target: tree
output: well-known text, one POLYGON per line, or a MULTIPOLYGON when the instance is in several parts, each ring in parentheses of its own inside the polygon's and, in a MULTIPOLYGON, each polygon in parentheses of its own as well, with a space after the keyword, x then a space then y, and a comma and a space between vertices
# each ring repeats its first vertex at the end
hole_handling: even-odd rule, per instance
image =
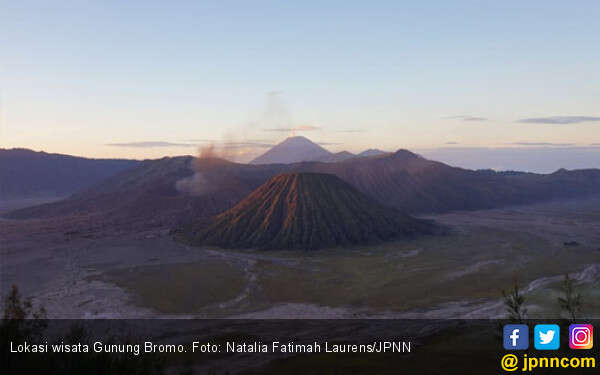
POLYGON ((23 299, 17 287, 13 285, 10 291, 4 300, 4 309, 0 323, 0 351, 2 354, 2 359, 5 364, 6 373, 10 373, 14 370, 13 365, 12 358, 9 354, 8 346, 10 342, 15 342, 20 343, 26 341, 31 341, 40 336, 47 326, 46 316, 46 312, 43 307, 37 310, 34 310, 30 299, 23 299))
POLYGON ((565 274, 565 277, 561 288, 563 295, 558 297, 558 301, 561 309, 567 312, 572 321, 575 321, 577 316, 581 309, 581 297, 580 293, 576 292, 573 279, 569 278, 569 274, 565 274))
MULTIPOLYGON (((23 299, 17 287, 13 286, 8 294, 4 299, 4 308, 0 322, 0 355, 1 371, 3 375, 32 373, 39 374, 94 374, 161 375, 165 373, 162 355, 157 354, 136 356, 132 357, 122 353, 47 353, 40 355, 29 353, 19 353, 19 355, 11 355, 9 348, 11 342, 18 344, 26 342, 33 343, 41 341, 47 326, 46 313, 43 307, 35 311, 30 299, 23 299)), ((68 344, 87 343, 94 340, 83 325, 72 325, 60 341, 68 344)), ((108 339, 107 343, 131 343, 141 341, 133 337, 129 338, 122 333, 117 336, 108 339)), ((52 327, 58 329, 67 329, 63 322, 52 327)))
POLYGON ((36 311, 33 310, 32 304, 30 299, 26 299, 22 301, 21 295, 16 285, 12 285, 11 291, 9 293, 5 298, 3 316, 2 320, 20 320, 29 318, 32 319, 45 319, 46 315, 46 310, 42 307, 36 311))
POLYGON ((526 319, 527 310, 524 306, 525 299, 523 295, 520 290, 518 282, 515 282, 514 287, 508 293, 503 290, 502 292, 504 300, 504 304, 509 315, 510 320, 515 321, 521 323, 526 319))
POLYGON ((28 339, 40 335, 47 325, 45 308, 41 307, 35 311, 30 298, 23 299, 16 285, 13 285, 10 291, 4 300, 4 309, 0 326, 3 334, 6 334, 14 338, 21 338, 28 339))

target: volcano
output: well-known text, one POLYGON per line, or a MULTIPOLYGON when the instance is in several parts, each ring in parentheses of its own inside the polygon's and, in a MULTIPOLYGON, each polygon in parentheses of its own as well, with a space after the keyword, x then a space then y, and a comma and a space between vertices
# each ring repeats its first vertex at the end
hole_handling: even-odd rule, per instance
POLYGON ((286 139, 282 142, 276 145, 260 156, 250 162, 250 164, 277 164, 275 163, 287 164, 305 161, 315 161, 331 157, 333 154, 317 144, 302 136, 294 136, 286 139))
POLYGON ((273 177, 232 208, 214 217, 207 223, 189 231, 186 236, 195 244, 211 245, 226 248, 293 249, 313 249, 374 243, 403 238, 410 238, 433 232, 435 225, 429 221, 416 219, 391 208, 387 208, 370 199, 350 185, 334 175, 318 173, 295 173, 280 175, 273 177))

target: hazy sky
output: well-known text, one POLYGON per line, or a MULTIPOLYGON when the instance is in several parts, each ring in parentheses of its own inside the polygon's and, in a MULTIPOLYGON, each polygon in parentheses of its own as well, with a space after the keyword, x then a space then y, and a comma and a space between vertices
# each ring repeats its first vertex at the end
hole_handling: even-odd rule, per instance
POLYGON ((0 147, 19 147, 97 157, 154 157, 195 152, 197 145, 216 141, 239 153, 256 153, 289 135, 292 129, 335 150, 359 151, 372 146, 386 150, 448 148, 567 148, 587 147, 594 156, 582 165, 597 163, 600 140, 600 1, 270 1, 22 1, 0 2, 0 50, 1 78, 0 147))

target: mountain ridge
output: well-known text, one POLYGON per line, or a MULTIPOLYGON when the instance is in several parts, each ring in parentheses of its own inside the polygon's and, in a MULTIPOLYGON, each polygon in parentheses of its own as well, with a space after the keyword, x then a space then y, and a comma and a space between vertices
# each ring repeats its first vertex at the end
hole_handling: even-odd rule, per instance
POLYGON ((274 146, 261 155, 250 161, 249 164, 291 164, 295 163, 315 161, 332 163, 345 161, 353 158, 362 157, 371 157, 384 155, 389 153, 376 149, 368 149, 356 154, 346 151, 332 152, 313 142, 308 138, 301 136, 294 136, 287 138, 274 146))
POLYGON ((56 197, 67 196, 78 191, 92 186, 111 176, 129 168, 138 165, 139 161, 127 159, 95 159, 33 150, 22 148, 13 148, 11 149, 0 149, 0 199, 9 199, 39 197, 56 197))
POLYGON ((61 201, 15 211, 8 215, 13 218, 45 218, 66 215, 91 215, 110 216, 112 225, 134 225, 138 222, 150 222, 154 225, 172 226, 178 222, 212 217, 232 207, 270 178, 278 174, 308 172, 334 174, 380 204, 412 214, 438 213, 456 210, 470 210, 494 208, 559 199, 577 198, 597 194, 600 189, 600 169, 560 171, 548 175, 529 173, 506 173, 489 170, 476 171, 454 167, 426 159, 407 150, 399 150, 394 153, 370 157, 349 159, 338 163, 310 162, 256 165, 240 164, 218 159, 198 159, 190 157, 178 157, 144 161, 134 168, 122 172, 87 190, 61 201), (194 186, 192 190, 177 189, 183 181, 194 186), (196 189, 199 183, 207 188, 196 189))
POLYGON ((376 149, 370 148, 357 154, 356 156, 361 157, 365 157, 378 156, 387 154, 389 153, 378 149, 376 149))

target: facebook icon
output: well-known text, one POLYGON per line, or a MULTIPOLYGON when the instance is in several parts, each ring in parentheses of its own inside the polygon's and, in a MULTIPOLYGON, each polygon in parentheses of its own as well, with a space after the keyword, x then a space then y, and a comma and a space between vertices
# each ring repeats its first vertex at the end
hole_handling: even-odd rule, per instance
POLYGON ((504 349, 509 350, 524 350, 528 349, 529 345, 529 330, 527 325, 518 324, 520 325, 505 325, 503 329, 503 343, 504 349))

